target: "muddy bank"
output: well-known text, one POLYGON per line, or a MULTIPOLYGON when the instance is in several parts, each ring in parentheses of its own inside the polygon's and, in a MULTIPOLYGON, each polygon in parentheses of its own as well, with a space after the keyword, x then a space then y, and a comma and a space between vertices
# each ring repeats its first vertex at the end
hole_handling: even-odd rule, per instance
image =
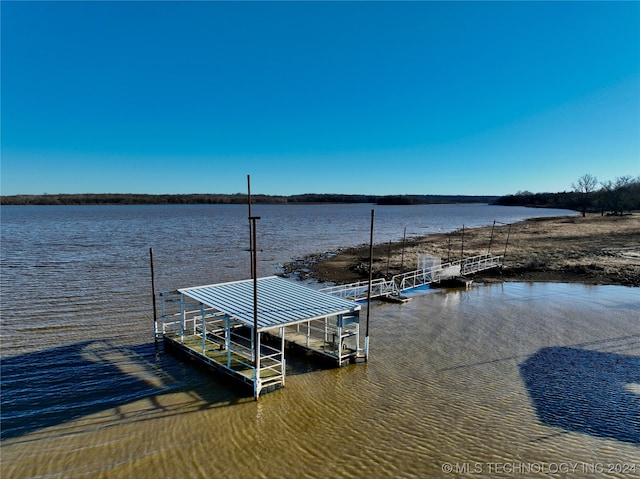
MULTIPOLYGON (((374 249, 373 278, 392 275, 416 269, 419 254, 428 254, 442 258, 443 262, 457 260, 461 257, 487 253, 506 254, 503 269, 478 273, 473 279, 477 281, 541 281, 640 286, 640 214, 619 217, 596 215, 531 219, 516 224, 460 230, 445 234, 435 234, 403 243, 376 245, 374 249)), ((285 265, 284 274, 316 279, 323 282, 345 283, 368 278, 369 245, 362 245, 335 252, 313 255, 285 265)))

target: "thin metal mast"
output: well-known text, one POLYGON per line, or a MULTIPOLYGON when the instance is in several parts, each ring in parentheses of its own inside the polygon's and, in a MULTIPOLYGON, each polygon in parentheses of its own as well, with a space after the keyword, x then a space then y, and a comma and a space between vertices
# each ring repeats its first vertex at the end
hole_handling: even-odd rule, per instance
POLYGON ((154 340, 157 345, 157 309, 156 300, 155 279, 154 268, 153 249, 151 246, 149 250, 150 252, 150 256, 151 278, 152 296, 153 308, 154 330, 154 340))
POLYGON ((372 281, 373 248, 374 216, 375 212, 372 208, 371 213, 370 243, 369 266, 369 277, 368 281, 367 302, 366 329, 365 327, 365 360, 368 360, 369 346, 369 327, 370 319, 371 303, 372 281))
POLYGON ((249 235, 250 243, 249 250, 251 259, 250 264, 250 268, 251 278, 254 278, 255 274, 253 260, 253 239, 252 230, 253 226, 251 221, 252 215, 251 192, 250 175, 247 175, 248 199, 248 207, 249 229, 249 235))

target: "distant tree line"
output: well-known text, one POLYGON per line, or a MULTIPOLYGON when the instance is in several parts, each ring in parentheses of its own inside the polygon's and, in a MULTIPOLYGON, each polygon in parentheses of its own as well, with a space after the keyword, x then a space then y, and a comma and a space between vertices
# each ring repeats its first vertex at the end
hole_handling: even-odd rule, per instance
MULTIPOLYGON (((252 203, 259 204, 334 203, 368 203, 382 205, 450 204, 461 203, 486 203, 511 206, 545 207, 576 210, 584 213, 597 211, 603 214, 607 213, 621 215, 625 212, 640 210, 640 177, 622 176, 613 181, 600 182, 592 175, 586 174, 579 178, 577 182, 571 185, 572 190, 556 193, 534 193, 523 191, 500 197, 494 196, 446 195, 383 195, 311 194, 285 196, 257 194, 251 197, 252 203)), ((0 202, 4 205, 42 205, 163 204, 247 204, 248 198, 245 193, 225 194, 129 194, 56 194, 0 196, 0 202)))
MULTIPOLYGON (((0 200, 3 205, 116 205, 169 204, 247 204, 247 194, 237 194, 164 194, 160 195, 146 194, 57 194, 1 196, 0 200)), ((287 198, 283 196, 252 195, 252 203, 287 203, 287 198)))
MULTIPOLYGON (((46 194, 42 195, 25 195, 3 196, 0 199, 3 205, 113 205, 121 204, 125 205, 150 204, 239 204, 246 203, 247 195, 236 194, 232 195, 214 194, 165 194, 161 195, 141 194, 46 194)), ((251 200, 257 204, 262 201, 261 195, 257 195, 251 200)), ((279 201, 279 197, 271 197, 272 202, 287 202, 283 200, 279 201)))
POLYGON ((499 205, 516 206, 547 207, 570 209, 580 211, 584 216, 588 212, 599 212, 603 215, 606 214, 621 215, 627 212, 640 210, 640 177, 623 176, 617 178, 613 181, 604 181, 599 183, 596 177, 586 173, 570 186, 572 190, 558 193, 532 193, 527 191, 519 192, 513 195, 502 196, 494 202, 499 205))
MULTIPOLYGON (((238 193, 234 194, 165 194, 161 195, 141 194, 58 194, 0 196, 0 202, 4 205, 90 205, 121 204, 125 205, 154 204, 247 204, 248 200, 247 194, 238 193)), ((387 196, 365 195, 327 194, 306 194, 285 196, 264 195, 260 194, 251 196, 252 203, 257 204, 333 203, 368 203, 384 205, 441 204, 454 203, 489 203, 496 200, 498 196, 480 196, 410 195, 399 195, 387 196)))
POLYGON ((457 195, 391 195, 379 197, 376 202, 378 205, 405 205, 428 204, 448 204, 471 203, 494 203, 498 198, 498 196, 479 196, 457 195))

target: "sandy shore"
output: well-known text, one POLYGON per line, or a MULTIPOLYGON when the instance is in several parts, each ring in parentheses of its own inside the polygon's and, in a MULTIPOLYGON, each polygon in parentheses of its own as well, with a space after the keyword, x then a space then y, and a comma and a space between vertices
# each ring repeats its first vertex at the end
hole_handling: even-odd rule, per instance
MULTIPOLYGON (((405 242, 404 249, 402 243, 378 245, 374 248, 374 279, 416 269, 419 253, 441 257, 443 262, 460 259, 461 255, 468 256, 490 252, 494 254, 506 254, 503 269, 479 273, 473 279, 477 281, 541 281, 640 286, 640 214, 619 217, 594 215, 532 219, 510 225, 499 225, 453 232, 448 234, 435 234, 405 242)), ((322 281, 343 283, 366 279, 368 275, 369 246, 363 245, 332 254, 316 255, 285 265, 285 273, 299 272, 322 281)))

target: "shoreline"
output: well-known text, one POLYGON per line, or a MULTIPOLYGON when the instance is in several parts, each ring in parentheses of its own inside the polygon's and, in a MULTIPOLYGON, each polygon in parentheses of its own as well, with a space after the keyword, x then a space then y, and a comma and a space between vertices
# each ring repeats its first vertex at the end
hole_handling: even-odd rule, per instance
MULTIPOLYGON (((640 287, 640 214, 622 216, 603 216, 591 213, 586 216, 565 216, 529 219, 509 225, 495 225, 455 231, 448 233, 436 233, 406 241, 403 248, 403 241, 387 244, 374 244, 373 278, 390 277, 396 274, 417 269, 418 254, 427 254, 442 258, 442 262, 459 260, 461 256, 471 256, 490 252, 497 256, 506 253, 503 268, 478 273, 470 277, 477 282, 567 282, 602 285, 619 285, 640 287)), ((368 279, 369 245, 359 245, 334 252, 309 255, 302 259, 285 264, 283 276, 297 275, 301 278, 340 284, 368 279)))

